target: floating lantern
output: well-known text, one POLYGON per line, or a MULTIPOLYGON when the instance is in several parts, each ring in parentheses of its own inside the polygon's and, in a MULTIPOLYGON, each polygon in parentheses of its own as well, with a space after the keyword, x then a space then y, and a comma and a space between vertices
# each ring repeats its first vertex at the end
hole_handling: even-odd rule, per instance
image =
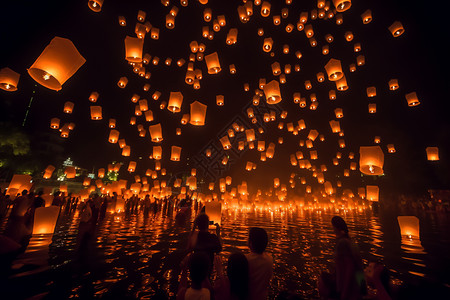
POLYGON ((105 170, 104 168, 100 168, 98 171, 98 177, 100 178, 104 178, 105 174, 105 170))
POLYGON ((128 82, 128 81, 127 77, 121 77, 118 82, 117 85, 121 88, 125 88, 128 82))
POLYGON ((368 146, 366 147, 360 147, 360 161, 359 161, 361 173, 368 175, 382 175, 383 173, 384 155, 382 149, 378 146, 368 146))
POLYGON ((337 81, 344 77, 344 73, 343 73, 341 64, 340 60, 338 60, 331 58, 325 66, 325 69, 328 75, 328 79, 331 81, 337 81))
POLYGON ((222 95, 216 95, 216 102, 217 106, 223 106, 224 104, 224 96, 222 95))
POLYGON ((404 29, 402 23, 398 21, 396 21, 388 28, 391 33, 394 36, 392 37, 397 37, 403 34, 405 30, 404 29))
POLYGON ((190 119, 189 123, 193 125, 200 126, 201 126, 205 125, 205 121, 206 115, 207 106, 197 101, 196 101, 190 104, 190 119))
POLYGON ((222 145, 224 150, 227 150, 231 148, 231 144, 229 139, 227 135, 220 138, 220 141, 222 145))
POLYGON ((110 132, 108 141, 111 143, 117 143, 119 136, 119 131, 118 131, 114 129, 113 128, 110 132))
POLYGON ((95 92, 92 92, 89 97, 89 101, 94 102, 96 102, 99 96, 99 93, 95 92))
POLYGON ((94 120, 102 120, 102 107, 100 106, 92 106, 90 107, 91 119, 94 120))
POLYGON ((344 91, 348 89, 347 80, 346 82, 346 77, 344 76, 339 79, 340 80, 335 81, 336 85, 336 88, 340 91, 344 91))
POLYGON ((36 60, 28 70, 29 75, 36 81, 43 86, 53 90, 61 90, 62 86, 86 61, 81 55, 71 41, 65 38, 55 37, 36 60))
POLYGON ((398 216, 397 218, 400 229, 401 236, 404 236, 410 238, 419 238, 420 236, 420 227, 419 220, 417 217, 413 216, 398 216))
POLYGON ((261 16, 266 17, 268 17, 270 14, 271 6, 270 2, 266 1, 263 1, 261 5, 261 16))
POLYGON ((75 167, 71 166, 67 166, 64 171, 64 173, 66 176, 66 178, 70 179, 75 178, 76 174, 76 170, 75 167))
POLYGON ((339 121, 332 120, 329 122, 332 132, 335 133, 339 133, 341 129, 340 130, 340 125, 339 121))
POLYGON ((205 61, 207 66, 208 72, 208 74, 216 74, 221 71, 220 63, 219 60, 217 52, 215 52, 205 56, 205 61))
POLYGON ((124 39, 125 47, 125 59, 130 62, 138 63, 142 62, 142 56, 144 40, 143 39, 126 36, 125 41, 124 39))
POLYGON ((430 161, 438 161, 439 159, 439 148, 437 147, 427 147, 426 150, 427 155, 427 159, 430 161))
POLYGON ((273 39, 269 37, 270 38, 265 38, 263 42, 263 51, 266 52, 270 52, 272 49, 273 43, 273 39))
POLYGON ((333 3, 336 8, 336 11, 339 12, 343 12, 347 10, 351 7, 351 0, 333 0, 333 3))
POLYGON ((34 217, 33 230, 32 235, 48 234, 53 234, 56 226, 60 211, 60 207, 56 206, 50 206, 48 207, 39 207, 35 209, 34 217))
POLYGON ((274 80, 273 80, 268 83, 264 85, 264 93, 268 104, 276 104, 280 102, 282 100, 281 95, 280 89, 278 81, 274 80))
POLYGON ((162 147, 160 146, 153 146, 153 152, 152 156, 154 158, 152 159, 159 160, 162 158, 162 147))
POLYGON ((46 179, 52 178, 51 177, 52 175, 55 169, 56 168, 52 165, 48 165, 44 172, 43 178, 46 179))
POLYGON ((391 153, 395 153, 396 151, 396 150, 393 144, 388 144, 387 147, 388 152, 391 153))
POLYGON ((19 81, 20 75, 21 74, 17 73, 9 68, 5 67, 7 68, 2 68, 0 71, 0 88, 6 91, 11 91, 9 92, 15 91, 17 90, 17 86, 19 81))
POLYGON ((366 92, 368 97, 375 97, 376 95, 376 87, 372 86, 373 87, 367 87, 366 92))
POLYGON ((407 99, 408 106, 416 106, 420 104, 420 102, 417 96, 416 92, 412 92, 405 95, 406 101, 407 99))
POLYGON ((121 155, 125 157, 131 156, 130 155, 131 150, 130 146, 125 145, 122 149, 122 153, 121 155))
POLYGON ((399 87, 398 80, 396 79, 391 79, 388 83, 390 91, 391 90, 397 90, 399 87))
POLYGON ((135 171, 136 167, 136 162, 134 161, 130 161, 128 166, 128 170, 127 168, 128 172, 130 172, 131 173, 135 171))
POLYGON ((369 103, 368 106, 369 113, 376 113, 376 103, 369 103))
POLYGON ((89 0, 88 2, 88 6, 92 11, 96 12, 100 12, 102 7, 103 3, 104 0, 89 0))
POLYGON ((170 111, 174 113, 179 112, 181 111, 181 107, 183 99, 183 96, 181 92, 170 92, 169 101, 167 108, 170 111))
POLYGON ((237 41, 238 29, 234 28, 231 28, 228 33, 227 36, 226 40, 226 44, 231 45, 235 44, 237 41))

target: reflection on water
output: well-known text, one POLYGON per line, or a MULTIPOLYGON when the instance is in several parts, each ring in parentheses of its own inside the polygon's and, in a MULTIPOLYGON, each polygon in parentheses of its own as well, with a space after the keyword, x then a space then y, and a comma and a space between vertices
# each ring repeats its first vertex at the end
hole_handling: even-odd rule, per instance
MULTIPOLYGON (((268 209, 247 207, 243 209, 227 209, 222 211, 222 227, 223 255, 227 256, 235 250, 247 251, 247 240, 248 228, 254 226, 263 227, 268 231, 270 240, 268 250, 273 256, 275 263, 274 277, 272 281, 272 296, 283 290, 295 291, 308 298, 317 297, 317 278, 321 271, 332 267, 335 238, 330 224, 333 215, 339 214, 347 221, 350 232, 358 244, 365 262, 372 258, 382 259, 392 272, 397 282, 408 281, 419 276, 448 285, 450 281, 448 271, 450 260, 450 239, 446 231, 450 223, 448 216, 421 212, 421 239, 401 238, 395 215, 381 212, 378 216, 367 209, 338 211, 299 209, 268 209)), ((171 296, 175 295, 179 278, 179 264, 185 254, 186 241, 191 225, 188 221, 183 227, 176 226, 173 214, 166 216, 161 213, 145 218, 142 213, 136 215, 108 214, 99 224, 89 245, 83 249, 78 249, 77 240, 79 218, 77 213, 61 216, 54 234, 53 243, 49 246, 48 261, 49 270, 32 279, 11 279, 11 286, 23 285, 25 280, 33 281, 28 290, 21 292, 28 296, 44 293, 51 298, 128 298, 149 299, 161 289, 171 296)))

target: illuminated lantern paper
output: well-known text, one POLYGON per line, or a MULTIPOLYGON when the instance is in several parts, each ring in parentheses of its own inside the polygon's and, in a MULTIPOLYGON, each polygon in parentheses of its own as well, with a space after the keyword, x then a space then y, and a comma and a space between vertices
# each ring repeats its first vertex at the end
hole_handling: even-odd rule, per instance
POLYGON ((59 129, 60 123, 60 119, 58 118, 52 118, 50 124, 50 128, 55 129, 59 129))
POLYGON ((131 149, 129 145, 128 147, 127 145, 123 147, 122 150, 122 156, 128 157, 129 156, 130 156, 131 149))
POLYGON ((181 152, 182 148, 177 146, 172 146, 171 149, 171 158, 169 158, 173 161, 180 161, 181 152))
POLYGON ((7 190, 7 194, 9 194, 14 197, 17 193, 21 193, 24 190, 30 191, 30 190, 32 186, 32 178, 30 175, 14 174, 12 179, 9 185, 7 190))
POLYGON ((76 174, 76 170, 75 167, 71 166, 67 166, 64 171, 64 173, 66 176, 66 178, 70 179, 75 178, 76 174))
POLYGON ((336 8, 336 11, 339 12, 343 12, 347 10, 351 7, 351 0, 333 0, 333 3, 336 8))
POLYGON ((144 39, 136 38, 128 36, 127 35, 124 41, 125 45, 125 59, 130 62, 137 63, 143 62, 142 61, 142 55, 143 49, 144 39))
POLYGON ((169 100, 167 108, 170 111, 174 113, 179 112, 181 111, 181 107, 183 100, 183 96, 181 92, 170 92, 169 100))
POLYGON ((88 2, 88 6, 92 11, 96 12, 100 12, 103 4, 104 0, 89 0, 88 2))
POLYGON ((152 142, 160 142, 163 140, 161 124, 160 123, 153 125, 149 126, 149 130, 151 137, 152 142))
POLYGON ((427 147, 426 150, 427 155, 427 159, 430 161, 438 161, 439 159, 439 148, 437 147, 427 147))
POLYGON ((279 85, 278 81, 274 80, 273 80, 268 83, 264 85, 264 93, 268 104, 275 104, 280 103, 282 99, 279 85))
POLYGON ((363 23, 363 24, 367 24, 371 22, 372 20, 372 13, 370 9, 368 9, 362 13, 361 16, 363 23))
POLYGON ((55 37, 36 60, 28 70, 29 75, 37 82, 45 87, 54 90, 61 90, 62 86, 86 61, 81 55, 71 41, 65 38, 55 37))
POLYGON ((388 28, 391 33, 394 36, 392 37, 397 37, 403 34, 405 30, 404 29, 402 23, 398 21, 396 21, 388 28))
POLYGON ((224 150, 227 150, 231 148, 231 144, 229 139, 227 135, 226 135, 221 138, 220 137, 220 141, 222 145, 224 150))
POLYGON ((221 69, 219 59, 217 52, 214 52, 204 57, 207 66, 208 72, 208 74, 216 74, 221 71, 221 69))
POLYGON ((417 217, 413 216, 399 216, 397 217, 398 223, 400 228, 401 236, 405 236, 409 238, 419 238, 420 236, 420 227, 419 220, 417 217))
POLYGON ((420 104, 420 102, 417 96, 416 92, 412 92, 405 95, 406 101, 407 99, 408 106, 416 106, 420 104))
POLYGON ((50 206, 48 207, 40 207, 36 208, 34 216, 33 235, 42 234, 53 234, 59 215, 60 211, 60 207, 56 206, 50 206))
POLYGON ((391 153, 395 153, 396 151, 396 150, 393 144, 388 144, 387 147, 388 152, 391 153))
POLYGON ((162 157, 162 147, 160 146, 153 146, 153 159, 158 160, 160 160, 162 157))
POLYGON ((261 5, 261 16, 266 17, 268 17, 270 14, 271 6, 270 2, 266 1, 263 1, 261 5))
POLYGON ((94 102, 96 102, 99 96, 99 93, 97 92, 92 92, 89 97, 89 101, 94 102))
POLYGON ((111 119, 113 118, 109 119, 109 128, 115 128, 116 126, 116 119, 111 119))
POLYGON ((7 68, 2 68, 0 71, 0 88, 6 91, 11 91, 9 92, 15 91, 17 90, 18 82, 19 82, 20 74, 6 67, 7 68))
POLYGON ((272 49, 273 43, 273 39, 269 37, 270 38, 265 38, 263 42, 263 51, 266 52, 270 52, 272 49))
POLYGON ((205 205, 205 214, 208 215, 210 222, 212 221, 212 224, 217 224, 221 225, 221 203, 217 201, 214 201, 210 202, 206 202, 205 205))
POLYGON ((398 80, 396 79, 391 79, 388 83, 390 91, 391 90, 397 90, 399 87, 398 80))
POLYGON ((90 109, 91 115, 91 119, 94 120, 102 120, 102 107, 100 106, 91 106, 90 109))
POLYGON ((98 171, 98 177, 100 178, 104 178, 105 174, 105 170, 104 168, 100 168, 98 171))
POLYGON ((128 168, 128 172, 132 173, 133 172, 135 171, 136 167, 136 162, 134 161, 130 161, 129 164, 128 168))
POLYGON ((68 102, 65 102, 63 111, 65 112, 63 113, 71 114, 73 112, 74 104, 73 102, 67 101, 68 102))
POLYGON ((118 131, 114 129, 113 128, 110 132, 109 139, 108 139, 110 143, 117 143, 119 136, 119 131, 118 131))
POLYGON ((360 159, 359 164, 361 173, 368 175, 383 175, 384 155, 382 149, 378 146, 368 146, 366 147, 360 147, 360 159))
POLYGON ((56 168, 52 165, 48 165, 46 169, 45 170, 43 177, 45 179, 47 179, 51 178, 52 175, 55 169, 56 168))
POLYGON ((128 81, 127 77, 121 77, 118 82, 117 85, 121 88, 125 88, 128 82, 128 81))
POLYGON ((331 58, 325 66, 325 69, 328 75, 328 79, 331 81, 337 81, 343 78, 344 74, 342 70, 341 62, 342 61, 331 58))
POLYGON ((346 82, 346 77, 344 76, 339 79, 340 80, 335 81, 336 85, 336 88, 340 91, 344 91, 348 89, 347 80, 346 82))
POLYGON ((189 123, 193 125, 200 126, 201 126, 205 125, 205 121, 206 115, 207 106, 197 101, 196 101, 190 104, 190 118, 189 123))

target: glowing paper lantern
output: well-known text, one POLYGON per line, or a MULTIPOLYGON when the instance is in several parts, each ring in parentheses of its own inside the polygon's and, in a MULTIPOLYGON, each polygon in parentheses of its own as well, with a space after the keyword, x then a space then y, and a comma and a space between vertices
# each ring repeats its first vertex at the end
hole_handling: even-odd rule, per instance
POLYGON ((174 113, 179 112, 181 111, 181 107, 183 100, 183 96, 181 92, 170 92, 169 100, 167 108, 170 111, 174 113))
POLYGON ((438 161, 439 159, 439 148, 437 147, 427 147, 426 150, 427 155, 427 159, 430 161, 438 161))
POLYGON ((173 161, 180 161, 181 152, 182 148, 177 146, 172 146, 171 149, 171 158, 169 158, 173 161))
POLYGON ((217 222, 220 226, 221 224, 221 203, 217 201, 214 201, 210 202, 206 202, 205 205, 205 214, 208 215, 210 222, 212 222, 212 224, 216 224, 217 222))
POLYGON ((396 21, 388 28, 391 33, 394 36, 392 37, 397 37, 403 34, 405 30, 404 29, 402 23, 398 21, 396 21))
POLYGON ((162 157, 162 147, 160 146, 153 146, 153 159, 158 160, 160 160, 162 157))
POLYGON ((149 130, 151 137, 152 142, 160 142, 163 140, 161 124, 160 123, 153 125, 149 126, 149 130))
POLYGON ((91 119, 94 120, 101 120, 102 118, 102 107, 100 106, 92 106, 90 107, 91 119))
POLYGON ((207 106, 197 101, 196 101, 190 104, 190 118, 189 123, 193 125, 200 126, 201 126, 205 125, 205 121, 206 115, 207 106))
POLYGON ((333 3, 336 8, 336 11, 339 12, 343 12, 347 10, 351 7, 351 0, 333 0, 333 3))
POLYGON ((134 161, 130 161, 129 164, 128 168, 128 172, 132 173, 133 172, 135 171, 136 167, 136 162, 134 161))
POLYGON ((0 71, 0 88, 6 91, 16 91, 17 89, 18 82, 20 77, 20 74, 15 72, 9 68, 5 67, 7 68, 2 68, 0 71))
POLYGON ((269 37, 270 38, 265 38, 263 42, 263 51, 266 52, 270 52, 272 49, 273 43, 273 39, 269 37))
POLYGON ((48 165, 46 169, 45 170, 43 177, 45 179, 47 179, 51 178, 52 175, 55 169, 56 168, 52 165, 48 165))
POLYGON ((45 87, 54 90, 61 90, 62 86, 86 61, 81 55, 71 41, 65 38, 55 37, 36 60, 28 70, 29 75, 37 82, 45 87))
POLYGON ((48 207, 40 207, 36 208, 34 216, 33 235, 42 234, 53 234, 59 215, 60 211, 60 207, 56 206, 50 206, 48 207))
POLYGON ((227 135, 226 135, 221 138, 220 137, 220 141, 222 145, 224 150, 227 150, 231 148, 231 144, 229 139, 227 135))
POLYGON ((368 175, 383 175, 384 156, 383 152, 380 146, 368 146, 366 147, 360 147, 360 159, 359 164, 361 173, 368 175))
POLYGON ((416 106, 420 104, 420 102, 417 96, 416 92, 412 92, 405 95, 406 101, 407 99, 408 106, 416 106))
POLYGON ((76 174, 76 170, 75 167, 71 166, 67 166, 64 171, 64 173, 66 176, 66 178, 70 179, 75 178, 76 174))
POLYGON ((96 12, 100 12, 103 4, 104 0, 89 0, 88 2, 88 6, 92 11, 96 12))
POLYGON ((268 83, 264 85, 264 93, 268 104, 275 104, 280 103, 282 99, 279 85, 278 81, 274 80, 273 80, 268 83))
POLYGON ((361 14, 361 19, 362 17, 363 24, 367 24, 371 22, 372 20, 372 13, 370 9, 367 9, 366 11, 361 14))
POLYGON ((328 75, 328 79, 331 81, 337 81, 343 78, 344 74, 342 70, 341 62, 342 61, 331 58, 325 66, 325 69, 328 75))
POLYGON ((136 63, 140 63, 142 60, 142 55, 143 49, 144 39, 131 37, 127 35, 124 41, 125 45, 125 59, 130 62, 136 63))
POLYGON ((399 216, 397 217, 398 223, 400 228, 401 236, 405 236, 409 238, 419 238, 420 236, 420 225, 419 220, 417 217, 413 216, 399 216))
POLYGON ((114 129, 112 130, 111 130, 109 135, 109 139, 108 139, 110 143, 117 143, 119 136, 119 131, 118 131, 114 129))
POLYGON ((221 68, 218 55, 217 52, 215 52, 205 56, 205 61, 207 66, 208 72, 208 74, 216 74, 221 71, 221 68))

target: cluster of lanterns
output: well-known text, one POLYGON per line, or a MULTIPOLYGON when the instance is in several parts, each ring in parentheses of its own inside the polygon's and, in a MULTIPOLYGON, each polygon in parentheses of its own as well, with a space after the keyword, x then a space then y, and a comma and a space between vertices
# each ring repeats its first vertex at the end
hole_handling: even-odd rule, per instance
MULTIPOLYGON (((317 20, 335 21, 336 26, 343 24, 344 14, 352 8, 351 0, 332 0, 333 6, 329 1, 317 0, 317 8, 310 11, 296 12, 290 11, 291 0, 285 0, 286 5, 278 16, 274 11, 270 1, 246 1, 237 7, 239 19, 243 27, 255 17, 258 9, 263 20, 272 16, 273 26, 285 25, 286 32, 292 35, 296 31, 303 31, 311 47, 317 47, 319 38, 314 26, 317 20), (293 14, 299 17, 294 21, 293 14)), ((186 67, 184 82, 195 89, 200 89, 205 68, 208 77, 220 73, 226 57, 221 49, 207 49, 205 44, 226 27, 228 16, 215 13, 206 0, 198 0, 202 6, 204 24, 201 29, 205 43, 193 40, 189 44, 190 52, 187 59, 181 58, 175 62, 179 68, 186 67)), ((54 37, 28 70, 29 75, 42 86, 56 91, 61 90, 63 85, 86 61, 71 41, 60 37, 54 37)), ((320 185, 325 195, 335 195, 334 179, 327 175, 326 163, 319 167, 313 164, 321 157, 316 147, 317 143, 325 141, 325 134, 307 127, 304 120, 287 121, 288 111, 277 112, 271 111, 265 114, 261 122, 271 122, 279 118, 278 128, 296 136, 305 129, 306 138, 299 140, 299 147, 306 147, 308 152, 297 150, 285 160, 295 167, 310 171, 320 185)), ((150 109, 148 100, 134 92, 131 101, 134 106, 134 115, 130 117, 130 125, 136 126, 140 138, 149 137, 154 146, 148 156, 155 161, 155 170, 148 170, 144 173, 155 181, 151 189, 148 183, 134 182, 128 190, 133 194, 144 192, 171 193, 170 187, 157 180, 157 170, 162 174, 161 161, 163 154, 161 143, 164 139, 162 123, 155 123, 154 112, 150 109), (142 124, 141 118, 150 123, 147 127, 142 124)), ((299 92, 293 94, 293 102, 302 109, 307 107, 307 97, 311 100, 309 110, 318 110, 319 103, 316 93, 311 93, 316 84, 333 83, 333 88, 328 91, 329 101, 335 101, 338 93, 349 89, 347 77, 366 63, 366 57, 360 53, 363 49, 360 42, 355 42, 352 50, 357 54, 354 62, 349 65, 347 71, 335 52, 315 75, 317 81, 305 80, 303 85, 308 97, 299 92)), ((148 22, 146 11, 139 10, 134 28, 135 36, 127 35, 123 40, 125 52, 124 57, 136 75, 147 80, 142 89, 145 93, 149 92, 151 74, 145 66, 160 64, 160 58, 143 51, 148 32, 151 39, 157 41, 164 32, 148 22)), ((289 98, 283 91, 283 87, 292 71, 301 72, 300 65, 296 62, 282 66, 277 60, 269 65, 274 79, 258 78, 255 93, 250 100, 255 108, 263 98, 270 105, 281 104, 289 98)), ((246 128, 237 124, 227 131, 227 135, 220 137, 219 142, 224 152, 232 149, 232 139, 239 134, 245 135, 245 139, 237 143, 239 152, 247 147, 261 153, 261 161, 275 157, 275 144, 256 137, 255 128, 246 128)), ((359 171, 365 175, 374 176, 383 175, 384 151, 379 145, 359 147, 359 171)), ((180 88, 173 91, 154 91, 149 99, 158 100, 168 94, 168 101, 160 101, 160 109, 166 109, 175 115, 180 113, 186 102, 180 88)), ((181 125, 190 124, 196 126, 206 125, 207 105, 197 100, 189 103, 190 113, 179 116, 181 125)), ((131 146, 127 144, 120 131, 120 125, 115 118, 108 118, 108 142, 119 146, 123 157, 131 157, 131 146)), ((329 121, 331 133, 339 135, 338 150, 347 148, 341 121, 344 117, 344 108, 337 107, 333 110, 335 118, 329 121)), ((17 90, 20 75, 9 68, 2 68, 0 72, 0 88, 11 92, 17 90)), ((275 57, 275 49, 279 49, 279 37, 267 35, 262 27, 256 32, 261 38, 261 52, 275 57)), ((98 103, 100 94, 93 90, 87 99, 91 102, 90 119, 94 121, 103 121, 103 108, 98 103)), ((55 117, 50 120, 50 129, 59 130, 61 137, 67 138, 75 123, 60 124, 60 118, 55 117)), ((177 30, 176 19, 181 9, 174 4, 164 18, 166 30, 177 30)), ((368 113, 377 114, 377 105, 373 100, 377 95, 377 86, 368 86, 365 94, 369 98, 368 113)), ((236 45, 240 28, 233 27, 227 30, 224 47, 236 45)), ((95 184, 105 192, 120 192, 127 187, 123 182, 104 187, 101 180, 95 184)), ((328 32, 324 37, 325 44, 319 52, 323 55, 330 55, 330 47, 336 38, 328 32)), ((395 39, 406 31, 400 21, 395 21, 388 29, 395 39)), ((363 197, 372 201, 378 201, 378 186, 367 186, 363 197)), ((170 161, 181 162, 182 146, 170 145, 170 161)), ((416 92, 410 92, 405 95, 407 106, 413 107, 421 104, 416 92)), ((282 54, 294 53, 296 60, 303 58, 302 51, 292 49, 292 45, 282 44, 282 54)), ((343 176, 347 177, 358 168, 352 152, 349 166, 343 170, 343 176)), ((89 0, 88 7, 96 13, 102 12, 103 0, 89 0)), ((429 161, 439 160, 438 147, 427 147, 426 152, 429 161)), ((185 186, 194 191, 197 187, 196 174, 192 175, 185 180, 185 186)), ((373 23, 372 11, 368 9, 361 14, 362 24, 373 23)), ((117 88, 127 89, 131 78, 122 75, 117 82, 117 88)), ((64 103, 63 113, 72 114, 75 107, 75 99, 64 103)), ((248 195, 247 183, 242 182, 232 195, 248 195)), ((274 188, 280 190, 279 197, 285 197, 286 187, 275 177, 274 188)), ((252 124, 260 125, 252 107, 246 110, 252 124)), ((387 84, 390 91, 399 89, 398 79, 391 79, 387 84)), ((127 171, 131 173, 137 171, 137 161, 129 160, 127 171)), ((353 31, 346 31, 344 35, 345 41, 352 42, 355 38, 353 31)), ((224 95, 216 95, 215 104, 219 107, 225 104, 224 95)), ((257 163, 246 161, 245 170, 249 172, 256 169, 257 163)), ((68 167, 65 171, 66 178, 75 178, 76 170, 68 167)), ((50 179, 55 168, 49 165, 42 176, 50 179)), ((124 16, 118 16, 119 26, 126 28, 129 24, 124 16)), ((386 153, 396 153, 395 144, 387 144, 386 153)), ((330 163, 337 166, 342 155, 338 152, 330 163)), ((229 72, 233 75, 237 73, 237 65, 229 64, 229 72)), ((311 193, 311 186, 304 180, 300 180, 305 186, 306 193, 311 193)), ((98 179, 105 177, 105 169, 98 169, 98 179)), ((173 58, 165 58, 164 65, 172 66, 173 58)), ((182 188, 180 180, 173 183, 173 188, 182 188)), ((291 188, 295 187, 295 176, 291 176, 290 183, 291 188)), ((163 7, 170 6, 171 1, 161 0, 163 7)), ((227 164, 229 159, 225 153, 222 160, 222 164, 227 164)), ((188 0, 181 0, 181 7, 189 6, 188 0)), ((250 91, 250 82, 244 84, 244 91, 250 91)), ((278 144, 284 144, 284 137, 278 137, 278 144)), ((209 158, 212 152, 209 148, 204 155, 209 158)), ((258 134, 263 135, 264 131, 259 125, 258 134)), ((381 140, 378 136, 373 142, 378 145, 381 140)), ((176 135, 181 135, 181 128, 176 128, 176 135)), ((90 186, 91 182, 86 179, 83 185, 90 186)), ((220 183, 219 187, 222 193, 225 187, 220 183)), ((340 186, 341 182, 335 182, 335 186, 340 186)), ((214 183, 210 183, 209 187, 214 187, 214 183)))

